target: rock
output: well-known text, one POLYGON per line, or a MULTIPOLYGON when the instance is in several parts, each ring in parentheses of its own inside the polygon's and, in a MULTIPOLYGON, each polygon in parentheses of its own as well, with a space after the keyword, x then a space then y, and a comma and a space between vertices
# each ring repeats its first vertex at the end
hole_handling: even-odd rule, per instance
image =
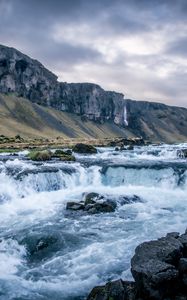
POLYGON ((58 157, 67 155, 68 156, 72 155, 72 151, 70 149, 63 151, 65 150, 58 149, 53 153, 53 157, 58 157))
POLYGON ((181 258, 179 262, 179 272, 183 274, 184 273, 186 273, 187 275, 187 258, 181 258))
POLYGON ((100 203, 101 202, 97 202, 94 204, 90 204, 84 208, 86 209, 84 210, 88 211, 88 213, 92 214, 103 213, 107 213, 114 212, 116 208, 116 203, 110 200, 105 200, 107 201, 104 201, 100 203))
POLYGON ((187 300, 187 258, 183 257, 183 245, 186 245, 186 240, 187 232, 179 237, 179 232, 171 232, 166 235, 166 237, 153 241, 141 243, 136 249, 135 254, 131 261, 131 269, 135 282, 127 282, 120 280, 109 282, 104 286, 97 287, 92 290, 87 299, 88 300, 109 300, 113 299, 144 300, 187 300))
POLYGON ((187 158, 187 149, 182 149, 177 151, 177 156, 180 158, 187 158))
POLYGON ((57 158, 61 160, 62 161, 76 161, 75 156, 71 154, 69 153, 71 152, 67 152, 62 150, 56 150, 55 153, 53 153, 52 157, 55 158, 57 158))
POLYGON ((85 207, 82 203, 78 202, 67 202, 66 209, 69 210, 74 210, 75 211, 80 210, 84 210, 85 207))
POLYGON ((104 198, 105 197, 97 193, 93 192, 90 193, 86 194, 85 193, 84 199, 85 205, 92 204, 96 203, 96 200, 100 200, 104 198))
POLYGON ((120 205, 124 205, 132 203, 142 202, 141 198, 140 197, 136 195, 131 195, 133 196, 119 196, 119 200, 118 200, 120 204, 120 205))
POLYGON ((93 146, 92 145, 88 145, 80 143, 79 143, 75 145, 72 150, 74 150, 72 151, 78 153, 83 154, 95 154, 97 153, 97 149, 93 146))
POLYGON ((179 238, 179 240, 182 244, 183 246, 183 253, 184 257, 186 257, 187 259, 187 233, 184 233, 186 234, 182 234, 179 238))
POLYGON ((102 195, 93 192, 85 195, 83 201, 79 202, 68 202, 66 206, 67 211, 68 210, 72 210, 77 211, 75 210, 80 210, 89 214, 107 213, 114 212, 117 206, 116 202, 113 201, 109 199, 104 199, 106 198, 102 195))
POLYGON ((115 147, 115 151, 119 151, 120 150, 119 147, 115 147))
POLYGON ((88 300, 134 300, 136 295, 136 291, 135 286, 133 282, 125 282, 120 279, 120 280, 113 281, 108 283, 104 286, 100 286, 93 288, 87 299, 88 300))
POLYGON ((61 156, 59 157, 61 161, 72 161, 72 162, 76 161, 75 157, 72 155, 63 155, 65 156, 61 156))
POLYGON ((141 297, 146 297, 157 300, 164 299, 164 297, 169 297, 173 295, 176 291, 179 285, 179 272, 176 268, 182 255, 183 246, 179 240, 175 238, 171 237, 166 237, 154 241, 146 242, 140 245, 136 248, 135 253, 131 261, 131 271, 136 283, 137 289, 141 297))
POLYGON ((39 261, 46 258, 50 256, 58 249, 59 245, 58 246, 59 238, 58 236, 47 235, 41 236, 39 234, 35 236, 33 235, 31 235, 25 238, 21 241, 21 244, 25 245, 28 255, 28 259, 31 261, 39 261))
POLYGON ((28 154, 28 158, 34 161, 44 161, 51 160, 52 156, 52 153, 51 152, 47 150, 42 150, 44 151, 32 151, 28 154))
POLYGON ((178 239, 179 235, 180 236, 179 232, 170 232, 172 233, 168 233, 166 236, 166 238, 173 238, 178 239))
POLYGON ((131 151, 134 150, 134 146, 132 145, 130 145, 126 147, 125 150, 131 151))

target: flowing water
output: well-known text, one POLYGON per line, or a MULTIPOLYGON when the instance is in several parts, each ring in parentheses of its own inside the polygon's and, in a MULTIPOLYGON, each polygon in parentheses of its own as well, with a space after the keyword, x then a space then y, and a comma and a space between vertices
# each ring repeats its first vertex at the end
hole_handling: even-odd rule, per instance
POLYGON ((159 237, 170 231, 178 231, 182 233, 186 228, 187 202, 187 161, 177 157, 177 149, 187 148, 187 144, 169 145, 137 147, 132 151, 115 152, 113 148, 98 148, 98 155, 77 155, 77 163, 64 163, 57 161, 42 163, 34 163, 26 159, 26 151, 16 156, 1 154, 0 159, 0 300, 45 300, 49 299, 58 300, 72 300, 85 299, 91 289, 95 286, 118 278, 131 279, 130 266, 130 259, 134 252, 135 247, 141 242, 159 237), (117 207, 116 212, 93 215, 67 213, 66 208, 67 201, 77 201, 81 200, 85 192, 97 192, 116 201, 117 207), (138 200, 125 204, 121 200, 124 196, 138 200))

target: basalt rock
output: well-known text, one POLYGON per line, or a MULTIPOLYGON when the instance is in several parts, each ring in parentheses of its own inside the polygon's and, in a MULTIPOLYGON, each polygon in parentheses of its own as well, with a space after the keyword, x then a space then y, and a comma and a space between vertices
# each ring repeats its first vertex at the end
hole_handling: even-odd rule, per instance
POLYGON ((135 284, 131 282, 125 282, 121 280, 117 280, 115 281, 107 283, 105 286, 100 286, 93 288, 93 289, 86 300, 135 300, 136 292, 135 284))
POLYGON ((187 233, 180 236, 178 232, 173 232, 166 235, 166 237, 153 241, 141 243, 136 249, 135 254, 131 261, 131 271, 135 281, 130 283, 120 280, 113 282, 108 283, 104 286, 94 288, 89 295, 87 299, 90 300, 108 300, 113 298, 110 287, 114 286, 115 295, 118 297, 113 299, 149 300, 187 300, 187 254, 186 250, 187 242, 187 233), (131 285, 130 294, 126 292, 129 288, 131 285))
POLYGON ((65 151, 61 150, 56 150, 52 155, 53 158, 57 158, 61 160, 62 161, 74 161, 76 160, 74 155, 72 155, 72 151, 70 150, 65 151))
POLYGON ((90 214, 107 213, 114 212, 117 206, 116 202, 109 199, 106 199, 104 196, 97 193, 90 193, 85 195, 84 196, 83 201, 79 202, 68 202, 66 206, 66 209, 69 210, 86 212, 86 213, 90 214))
POLYGON ((74 152, 82 154, 95 154, 97 153, 97 149, 94 146, 81 143, 76 144, 72 149, 73 151, 74 152))
POLYGON ((187 158, 187 149, 180 149, 182 150, 178 150, 177 153, 178 157, 181 158, 187 158))

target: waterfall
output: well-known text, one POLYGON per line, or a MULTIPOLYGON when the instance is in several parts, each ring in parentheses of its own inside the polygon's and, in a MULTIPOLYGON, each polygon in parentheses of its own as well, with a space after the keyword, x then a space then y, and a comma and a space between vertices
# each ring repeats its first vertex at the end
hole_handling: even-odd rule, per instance
POLYGON ((127 109, 125 105, 124 108, 124 122, 125 126, 128 126, 127 113, 127 109))

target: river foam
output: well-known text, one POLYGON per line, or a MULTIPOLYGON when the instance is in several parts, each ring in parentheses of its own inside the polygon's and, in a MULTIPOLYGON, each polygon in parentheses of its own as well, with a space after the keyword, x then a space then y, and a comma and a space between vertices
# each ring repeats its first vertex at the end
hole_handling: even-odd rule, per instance
POLYGON ((90 290, 94 286, 116 278, 130 279, 130 259, 136 246, 143 241, 159 237, 170 231, 184 231, 186 226, 187 202, 186 194, 187 190, 187 162, 183 159, 177 157, 177 150, 187 147, 184 143, 180 145, 169 145, 137 147, 132 151, 117 152, 112 148, 98 149, 98 154, 89 156, 77 155, 77 163, 63 163, 55 161, 47 163, 31 163, 24 158, 26 153, 22 153, 16 158, 9 157, 1 160, 0 169, 0 259, 1 263, 0 274, 0 299, 4 300, 23 299, 37 300, 42 299, 84 299, 90 290), (86 192, 97 192, 117 202, 117 208, 115 212, 106 214, 90 215, 67 215, 65 207, 68 201, 80 201, 86 192), (42 239, 46 238, 53 241, 49 249, 38 254, 31 254, 30 249, 42 239), (131 197, 135 194, 141 200, 123 205, 120 200, 122 196, 131 197))

